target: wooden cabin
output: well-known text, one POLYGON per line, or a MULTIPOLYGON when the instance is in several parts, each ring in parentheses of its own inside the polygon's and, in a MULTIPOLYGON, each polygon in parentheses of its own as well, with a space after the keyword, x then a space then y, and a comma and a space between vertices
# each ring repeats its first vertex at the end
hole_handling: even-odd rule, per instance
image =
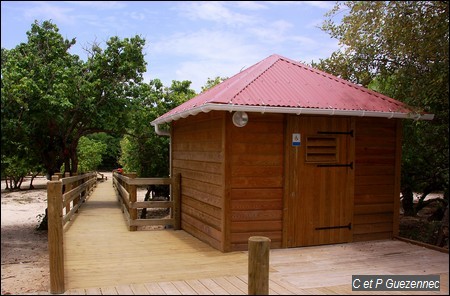
POLYGON ((401 102, 281 56, 272 55, 163 115, 152 122, 157 133, 171 137, 171 174, 182 173, 181 196, 182 229, 223 252, 247 250, 249 236, 265 236, 271 238, 271 248, 284 248, 380 239, 389 239, 398 234, 399 224, 401 152, 401 119, 431 120, 434 115, 417 113, 401 102), (162 131, 159 125, 170 122, 170 131, 162 131))

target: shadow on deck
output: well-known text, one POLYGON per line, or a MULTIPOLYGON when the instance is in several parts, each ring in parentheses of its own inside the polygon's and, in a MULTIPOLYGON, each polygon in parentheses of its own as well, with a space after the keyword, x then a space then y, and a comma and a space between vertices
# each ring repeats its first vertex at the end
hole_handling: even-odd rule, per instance
MULTIPOLYGON (((248 252, 221 253, 182 230, 129 231, 110 179, 98 184, 89 199, 65 228, 64 234, 65 274, 66 294, 170 294, 247 294, 248 252)), ((447 254, 399 241, 376 241, 312 247, 270 250, 270 294, 352 294, 351 285, 352 275, 370 274, 375 275, 417 275, 440 274, 441 286, 440 292, 418 292, 417 294, 448 294, 449 255, 447 254)))

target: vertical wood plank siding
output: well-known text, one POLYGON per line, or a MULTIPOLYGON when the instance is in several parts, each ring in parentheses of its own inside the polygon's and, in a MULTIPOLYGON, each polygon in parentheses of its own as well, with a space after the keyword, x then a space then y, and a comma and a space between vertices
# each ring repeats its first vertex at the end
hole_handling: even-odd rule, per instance
POLYGON ((360 241, 378 239, 387 239, 392 238, 395 219, 394 215, 398 216, 399 182, 395 181, 400 178, 399 173, 399 161, 396 161, 396 156, 400 158, 399 144, 398 137, 397 120, 392 119, 368 118, 357 118, 355 132, 355 175, 354 210, 354 222, 353 241, 360 241))
POLYGON ((230 244, 227 248, 232 251, 247 250, 248 246, 248 237, 253 236, 264 236, 271 239, 271 248, 280 248, 282 239, 282 218, 284 174, 284 115, 278 114, 269 114, 249 113, 249 120, 247 125, 241 128, 235 127, 231 121, 231 113, 226 121, 228 131, 227 135, 228 163, 230 161, 228 182, 229 194, 230 224, 231 232, 229 236, 230 244))
POLYGON ((219 250, 223 251, 222 236, 222 215, 224 200, 224 164, 223 133, 225 132, 223 127, 224 113, 216 112, 203 113, 173 122, 172 127, 173 131, 172 138, 172 165, 174 174, 182 173, 181 223, 182 229, 219 250))

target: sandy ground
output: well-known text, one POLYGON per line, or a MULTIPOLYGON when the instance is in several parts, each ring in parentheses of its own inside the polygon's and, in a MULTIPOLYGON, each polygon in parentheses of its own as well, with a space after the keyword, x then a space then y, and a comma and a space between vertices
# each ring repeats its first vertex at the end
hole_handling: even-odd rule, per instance
MULTIPOLYGON (((45 177, 39 176, 33 180, 34 190, 28 190, 30 179, 26 178, 21 186, 22 190, 12 192, 5 190, 6 186, 4 180, 1 181, 1 295, 34 294, 41 292, 49 293, 49 261, 47 231, 40 231, 36 230, 42 218, 38 216, 44 214, 47 206, 47 196, 46 185, 48 181, 45 177)), ((146 188, 138 188, 138 200, 143 200, 146 192, 146 188)), ((109 180, 113 175, 107 171, 105 174, 109 180)), ((147 217, 151 216, 150 212, 147 217)))
POLYGON ((5 183, 2 179, 1 186, 1 295, 13 294, 12 295, 31 293, 41 291, 49 292, 49 269, 47 231, 37 231, 36 228, 39 224, 41 218, 37 216, 44 214, 47 206, 46 199, 46 185, 47 181, 45 177, 38 177, 32 182, 36 189, 32 190, 27 190, 29 187, 29 179, 25 180, 21 187, 24 190, 13 192, 5 191, 5 183))

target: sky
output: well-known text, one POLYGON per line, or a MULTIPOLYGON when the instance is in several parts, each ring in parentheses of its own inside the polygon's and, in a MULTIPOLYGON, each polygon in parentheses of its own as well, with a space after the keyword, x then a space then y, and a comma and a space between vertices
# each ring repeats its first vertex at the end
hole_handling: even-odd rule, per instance
POLYGON ((148 82, 153 79, 160 79, 164 86, 170 87, 172 80, 188 80, 192 82, 191 88, 199 93, 209 78, 232 76, 273 54, 277 54, 294 60, 306 63, 317 62, 328 57, 339 48, 338 41, 319 28, 324 20, 324 14, 331 10, 334 5, 334 1, 158 1, 1 1, 1 48, 11 49, 23 42, 27 42, 26 32, 30 30, 35 20, 40 21, 51 20, 59 29, 59 33, 66 39, 76 38, 77 42, 71 49, 69 53, 76 54, 85 61, 87 57, 85 49, 94 43, 99 43, 102 48, 110 37, 129 38, 139 35, 147 41, 144 51, 148 71, 144 74, 144 81, 148 82))

